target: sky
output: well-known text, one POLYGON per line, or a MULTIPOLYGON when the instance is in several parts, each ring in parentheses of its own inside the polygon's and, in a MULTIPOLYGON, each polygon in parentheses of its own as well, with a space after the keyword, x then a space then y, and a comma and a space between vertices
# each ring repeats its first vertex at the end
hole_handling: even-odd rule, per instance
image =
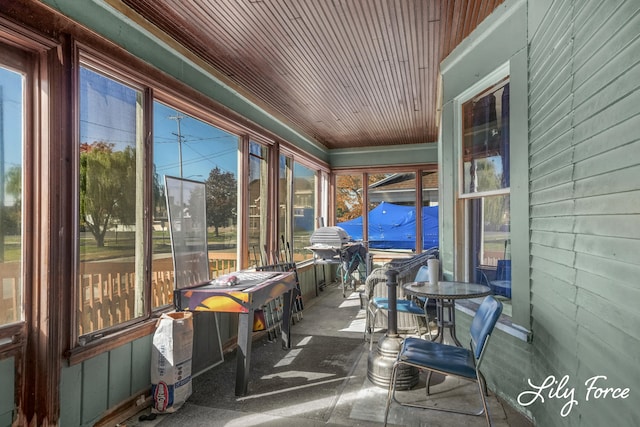
MULTIPOLYGON (((2 171, 6 174, 11 168, 22 165, 23 130, 22 113, 23 108, 22 95, 22 75, 4 68, 0 67, 0 100, 1 104, 0 129, 0 161, 3 165, 2 171)), ((11 205, 15 202, 10 195, 4 195, 4 204, 11 205)))
MULTIPOLYGON (((153 102, 153 115, 154 163, 161 182, 164 182, 164 176, 180 177, 180 157, 182 157, 182 177, 200 181, 206 180, 211 170, 218 166, 223 172, 230 172, 237 176, 238 137, 226 132, 157 101, 153 102)), ((80 108, 80 128, 81 142, 103 141, 113 143, 116 150, 121 150, 126 146, 135 145, 136 125, 136 101, 141 98, 140 92, 135 89, 114 81, 83 67, 81 71, 80 108)))
MULTIPOLYGON (((202 181, 207 179, 211 170, 216 167, 237 177, 238 165, 238 137, 154 100, 153 104, 154 164, 162 184, 165 176, 180 177, 180 150, 182 155, 182 177, 202 181)), ((128 146, 134 146, 136 133, 136 101, 141 99, 141 93, 137 90, 84 67, 80 68, 80 141, 90 143, 102 141, 114 144, 114 149, 121 150, 128 146)), ((22 165, 22 126, 15 125, 22 122, 22 75, 0 67, 0 83, 3 114, 0 122, 5 173, 13 166, 22 165)), ((314 173, 306 168, 297 168, 296 173, 299 177, 314 173)))
POLYGON ((181 140, 183 177, 200 181, 206 180, 211 170, 218 166, 223 172, 232 172, 237 178, 238 137, 173 109, 159 102, 154 102, 154 162, 156 166, 156 171, 162 179, 164 175, 180 177, 180 167, 179 157, 180 147, 178 134, 181 140), (178 123, 181 128, 178 132, 178 123))

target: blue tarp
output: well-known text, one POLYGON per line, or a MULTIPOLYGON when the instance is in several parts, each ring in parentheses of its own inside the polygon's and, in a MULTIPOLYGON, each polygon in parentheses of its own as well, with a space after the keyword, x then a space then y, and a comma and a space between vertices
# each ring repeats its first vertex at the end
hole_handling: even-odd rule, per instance
MULTIPOLYGON (((398 205, 383 202, 369 212, 369 248, 386 249, 410 249, 415 250, 416 242, 416 207, 398 205)), ((422 207, 423 233, 423 250, 438 246, 438 206, 422 207)), ((363 221, 361 216, 352 220, 336 224, 341 227, 350 235, 353 240, 362 240, 363 221)))

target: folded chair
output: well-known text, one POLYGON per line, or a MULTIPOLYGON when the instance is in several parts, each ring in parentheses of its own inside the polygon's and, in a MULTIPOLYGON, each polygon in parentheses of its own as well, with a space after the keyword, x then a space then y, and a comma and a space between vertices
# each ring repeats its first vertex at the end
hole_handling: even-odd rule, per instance
MULTIPOLYGON (((427 312, 427 303, 426 299, 421 300, 424 302, 423 306, 417 304, 414 299, 404 299, 402 298, 397 300, 397 306, 396 308, 398 313, 407 313, 414 316, 417 334, 420 334, 420 325, 418 319, 423 316, 426 321, 428 335, 431 339, 431 334, 429 326, 429 320, 427 312)), ((367 309, 367 323, 365 333, 370 330, 370 351, 372 350, 373 344, 373 338, 375 327, 377 314, 382 310, 389 311, 389 302, 388 298, 382 297, 374 297, 367 309)), ((421 266, 416 275, 414 281, 418 282, 423 281, 428 281, 428 266, 421 266)))
MULTIPOLYGON (((491 426, 485 395, 484 379, 479 369, 489 338, 502 311, 502 303, 491 295, 486 297, 478 309, 470 327, 471 337, 470 349, 409 337, 404 340, 392 369, 385 411, 385 418, 384 425, 386 426, 392 399, 401 405, 406 406, 472 415, 478 415, 485 414, 487 424, 491 426), (399 402, 395 396, 395 386, 399 365, 407 365, 420 369, 458 377, 477 383, 482 402, 482 409, 475 412, 467 412, 442 407, 428 406, 399 402)), ((429 387, 427 383, 427 394, 429 394, 429 387)))

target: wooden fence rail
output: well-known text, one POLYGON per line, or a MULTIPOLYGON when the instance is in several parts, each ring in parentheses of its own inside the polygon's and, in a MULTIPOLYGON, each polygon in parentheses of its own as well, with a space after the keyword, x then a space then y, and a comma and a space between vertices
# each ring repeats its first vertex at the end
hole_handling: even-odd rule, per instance
POLYGON ((20 276, 21 268, 21 263, 17 262, 11 262, 7 263, 0 263, 0 325, 12 323, 21 320, 20 305, 21 297, 21 280, 20 276))
MULTIPOLYGON (((135 318, 135 266, 133 262, 104 261, 85 263, 79 276, 78 303, 79 334, 82 335, 119 324, 135 318)), ((0 277, 2 278, 0 292, 0 325, 20 321, 21 288, 19 263, 0 263, 0 277)), ((154 260, 151 281, 151 301, 153 309, 173 303, 174 271, 171 258, 154 260)), ((214 278, 237 270, 235 259, 209 259, 210 278, 214 278)))

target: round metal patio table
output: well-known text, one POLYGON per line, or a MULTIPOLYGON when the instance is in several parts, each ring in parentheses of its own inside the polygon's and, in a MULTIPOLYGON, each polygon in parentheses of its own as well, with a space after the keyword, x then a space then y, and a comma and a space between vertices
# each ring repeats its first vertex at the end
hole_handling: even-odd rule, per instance
POLYGON ((486 296, 492 293, 490 287, 481 284, 464 282, 450 281, 441 281, 435 285, 428 282, 412 282, 404 284, 403 288, 406 294, 436 300, 436 306, 438 333, 433 339, 434 341, 445 342, 450 340, 445 340, 445 333, 446 331, 454 344, 460 347, 463 347, 456 336, 455 323, 455 300, 462 299, 472 299, 486 296))

